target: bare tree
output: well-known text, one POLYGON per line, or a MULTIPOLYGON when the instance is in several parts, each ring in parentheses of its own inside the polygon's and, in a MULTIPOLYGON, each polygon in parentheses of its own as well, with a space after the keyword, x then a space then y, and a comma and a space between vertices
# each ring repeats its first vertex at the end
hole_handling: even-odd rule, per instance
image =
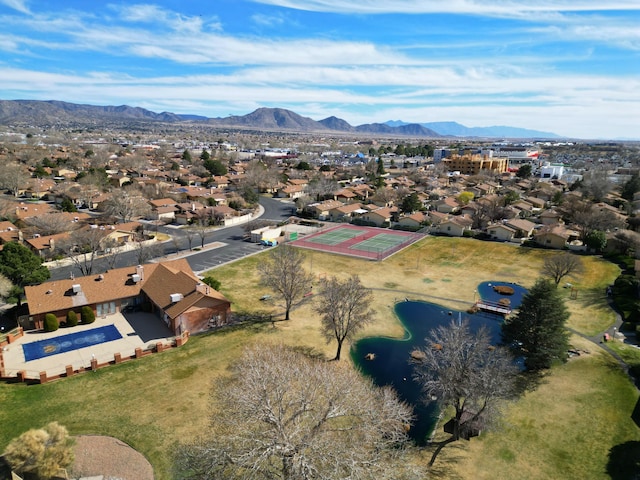
POLYGON ((48 479, 57 476, 73 463, 74 456, 73 451, 74 440, 69 437, 67 429, 56 422, 51 422, 42 429, 31 429, 11 441, 4 452, 4 458, 13 470, 21 475, 34 474, 41 479, 48 479))
POLYGON ((569 275, 580 274, 583 270, 583 265, 581 259, 572 253, 567 252, 546 257, 542 269, 542 274, 552 278, 557 288, 562 279, 569 275))
POLYGON ((238 364, 235 379, 223 388, 217 388, 213 393, 217 408, 212 420, 212 430, 198 443, 181 447, 178 461, 185 479, 272 479, 295 480, 397 478, 393 466, 401 460, 408 426, 412 419, 411 408, 399 401, 390 387, 378 388, 349 366, 312 359, 283 346, 258 345, 246 350, 238 364))
POLYGON ((56 250, 69 258, 75 267, 77 267, 84 276, 92 274, 100 252, 103 248, 103 240, 106 238, 107 231, 97 228, 86 228, 73 231, 66 240, 57 242, 56 250))
POLYGON ((338 184, 335 180, 322 176, 320 176, 315 178, 309 183, 305 189, 308 195, 316 200, 323 200, 330 196, 340 188, 338 184))
POLYGON ((162 244, 154 240, 138 240, 134 242, 134 250, 136 254, 137 264, 143 264, 148 262, 152 259, 162 255, 162 244))
POLYGON ((190 252, 192 249, 192 244, 196 234, 196 230, 193 226, 189 226, 186 228, 182 229, 188 242, 190 252))
POLYGON ((124 224, 130 221, 134 218, 143 216, 149 213, 152 208, 142 196, 132 195, 126 192, 114 192, 110 199, 104 202, 104 207, 105 213, 112 215, 120 219, 124 224))
POLYGON ((6 197, 2 196, 0 199, 0 219, 9 221, 13 222, 17 219, 16 214, 16 208, 19 204, 14 200, 12 200, 6 197))
POLYGON ((489 334, 483 326, 475 335, 470 331, 467 321, 459 325, 452 321, 449 326, 440 326, 433 330, 426 340, 426 346, 413 355, 416 365, 414 378, 421 386, 428 402, 437 400, 441 409, 452 407, 455 413, 446 431, 451 434, 449 438, 437 443, 429 464, 433 465, 440 451, 447 445, 460 439, 467 439, 477 435, 477 431, 487 426, 497 413, 497 408, 502 400, 513 397, 515 390, 516 367, 510 354, 502 347, 495 348, 491 345, 489 334))
POLYGON ((603 170, 593 170, 585 172, 580 190, 595 202, 601 202, 614 187, 613 183, 610 181, 606 170, 602 169, 603 170))
POLYGON ((624 223, 620 218, 608 211, 597 207, 591 202, 578 199, 573 199, 564 201, 561 208, 562 213, 568 223, 571 223, 578 232, 580 236, 580 240, 585 243, 591 234, 596 231, 606 231, 624 227, 624 223))
POLYGON ((322 332, 328 343, 335 339, 338 343, 334 360, 340 360, 342 345, 345 340, 351 340, 353 335, 373 320, 373 310, 368 307, 372 301, 372 292, 361 284, 360 278, 355 274, 344 281, 341 281, 335 277, 322 281, 321 286, 322 290, 319 296, 319 302, 314 310, 322 316, 322 332))
POLYGON ((19 190, 25 186, 29 178, 29 176, 25 168, 21 165, 17 163, 10 163, 3 166, 0 170, 0 187, 8 189, 15 197, 19 197, 19 190))
POLYGON ((41 215, 30 217, 24 221, 38 233, 43 236, 52 235, 73 230, 79 225, 72 222, 66 213, 53 212, 45 215, 41 215))
POLYGON ((120 255, 123 251, 123 246, 115 239, 106 236, 102 243, 102 247, 105 252, 104 260, 105 260, 107 269, 112 269, 116 268, 118 260, 120 257, 120 255))
POLYGON ((200 238, 201 248, 204 248, 206 236, 210 233, 209 223, 210 221, 210 211, 207 209, 201 209, 197 214, 196 221, 192 227, 195 232, 198 236, 200 238))
POLYGON ((285 244, 281 244, 270 251, 269 258, 258 266, 262 283, 273 290, 282 297, 285 303, 285 320, 290 320, 290 311, 295 302, 303 298, 304 294, 309 292, 312 282, 312 276, 305 271, 303 266, 304 260, 304 256, 302 252, 295 247, 285 244))

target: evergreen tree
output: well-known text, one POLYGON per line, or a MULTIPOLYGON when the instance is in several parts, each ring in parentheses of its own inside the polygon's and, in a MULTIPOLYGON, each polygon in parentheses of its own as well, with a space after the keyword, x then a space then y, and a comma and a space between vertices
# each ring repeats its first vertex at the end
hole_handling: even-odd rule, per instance
POLYGON ((502 326, 502 334, 503 342, 511 347, 515 354, 524 358, 526 368, 533 371, 549 368, 556 361, 566 361, 568 346, 568 332, 565 326, 569 314, 559 291, 552 282, 540 278, 524 297, 516 316, 504 322, 502 326))
POLYGON ((210 159, 211 157, 209 153, 206 149, 203 149, 202 154, 201 152, 200 158, 201 160, 206 161, 210 159))
POLYGON ((515 175, 519 178, 526 179, 530 177, 532 173, 532 166, 529 164, 525 164, 520 166, 515 175))
POLYGON ((377 163, 377 167, 376 174, 380 176, 385 174, 384 164, 382 158, 378 158, 377 163))
POLYGON ((623 184, 621 191, 621 195, 623 199, 629 200, 633 200, 634 194, 640 191, 640 175, 636 174, 623 184))
POLYGON ((0 272, 8 278, 17 287, 21 288, 27 285, 41 283, 50 278, 50 273, 46 266, 42 266, 42 259, 28 248, 16 242, 8 242, 0 252, 0 272))
POLYGON ((209 171, 211 175, 216 176, 222 176, 227 174, 228 170, 221 161, 215 159, 209 158, 204 161, 203 166, 209 171))
POLYGON ((401 207, 402 212, 407 213, 412 213, 421 209, 423 205, 417 193, 413 192, 405 197, 402 202, 401 207))

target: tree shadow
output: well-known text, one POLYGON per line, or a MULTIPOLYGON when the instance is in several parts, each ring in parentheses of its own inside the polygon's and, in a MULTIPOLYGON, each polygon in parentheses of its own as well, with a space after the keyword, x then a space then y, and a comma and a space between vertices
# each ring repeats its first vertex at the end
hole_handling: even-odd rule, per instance
MULTIPOLYGON (((612 480, 628 480, 640 477, 640 441, 629 441, 611 448, 609 452, 609 460, 606 469, 612 480)), ((636 410, 638 409, 636 405, 636 410)))
POLYGON ((631 415, 631 417, 635 424, 639 427, 640 427, 640 397, 637 402, 631 415))
POLYGON ((515 396, 521 396, 528 392, 531 392, 536 390, 543 384, 548 373, 545 371, 525 371, 516 377, 514 389, 515 396))

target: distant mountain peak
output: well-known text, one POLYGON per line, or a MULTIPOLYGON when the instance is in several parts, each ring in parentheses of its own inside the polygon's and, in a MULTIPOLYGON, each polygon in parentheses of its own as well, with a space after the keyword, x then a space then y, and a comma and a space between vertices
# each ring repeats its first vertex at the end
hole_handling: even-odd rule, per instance
MULTIPOLYGON (((495 138, 562 138, 554 133, 507 126, 473 127, 467 127, 459 123, 452 121, 446 121, 444 122, 437 122, 421 123, 420 125, 436 132, 441 135, 447 136, 466 137, 495 138)), ((409 124, 398 120, 384 122, 388 125, 398 127, 409 124)))
POLYGON ((144 108, 125 105, 113 106, 98 106, 72 103, 54 100, 45 101, 29 100, 0 100, 0 124, 51 125, 96 125, 113 123, 118 124, 149 122, 175 123, 196 122, 215 126, 272 131, 288 131, 305 133, 333 131, 335 132, 379 135, 436 138, 443 136, 516 138, 559 138, 556 134, 512 127, 476 127, 470 128, 455 122, 408 123, 398 120, 353 126, 344 120, 333 116, 317 121, 283 108, 261 107, 246 115, 234 115, 223 118, 209 118, 198 115, 176 114, 169 112, 156 113, 144 108))

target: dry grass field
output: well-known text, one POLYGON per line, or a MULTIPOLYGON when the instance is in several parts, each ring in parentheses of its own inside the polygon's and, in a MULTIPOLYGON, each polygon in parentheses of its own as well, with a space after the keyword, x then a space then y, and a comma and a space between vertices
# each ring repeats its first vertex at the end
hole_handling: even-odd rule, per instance
MULTIPOLYGON (((313 311, 313 296, 308 297, 292 311, 292 320, 229 328, 191 338, 182 348, 45 385, 0 385, 0 450, 19 433, 57 419, 74 434, 98 434, 118 437, 148 457, 159 480, 172 479, 171 454, 177 444, 197 437, 207 425, 213 411, 209 393, 229 371, 245 346, 254 342, 280 342, 331 358, 336 344, 326 344, 319 333, 319 322, 313 311)), ((586 345, 593 353, 554 369, 538 388, 507 408, 503 430, 445 449, 434 471, 439 478, 462 479, 483 478, 603 478, 608 449, 626 441, 640 440, 637 428, 630 419, 637 394, 628 380, 596 346, 586 345), (558 474, 562 471, 573 472, 569 477, 558 474), (586 476, 585 470, 599 473, 586 476)), ((380 263, 305 250, 305 264, 318 280, 321 276, 359 274, 365 286, 374 289, 376 320, 361 335, 403 336, 404 331, 392 311, 393 303, 406 297, 436 302, 460 310, 472 304, 476 285, 483 281, 510 281, 529 287, 538 276, 545 256, 555 252, 473 240, 430 237, 380 263)), ((619 273, 618 267, 595 257, 584 257, 585 271, 580 277, 567 280, 574 284, 578 296, 572 300, 569 289, 563 289, 571 314, 570 324, 575 329, 590 334, 605 329, 615 318, 606 306, 605 288, 619 273)), ((277 301, 260 301, 262 294, 273 294, 260 285, 256 265, 267 257, 269 251, 207 272, 222 282, 222 291, 233 303, 233 310, 264 311, 280 319, 282 310, 277 301)), ((418 463, 429 457, 427 450, 416 455, 418 463)))

